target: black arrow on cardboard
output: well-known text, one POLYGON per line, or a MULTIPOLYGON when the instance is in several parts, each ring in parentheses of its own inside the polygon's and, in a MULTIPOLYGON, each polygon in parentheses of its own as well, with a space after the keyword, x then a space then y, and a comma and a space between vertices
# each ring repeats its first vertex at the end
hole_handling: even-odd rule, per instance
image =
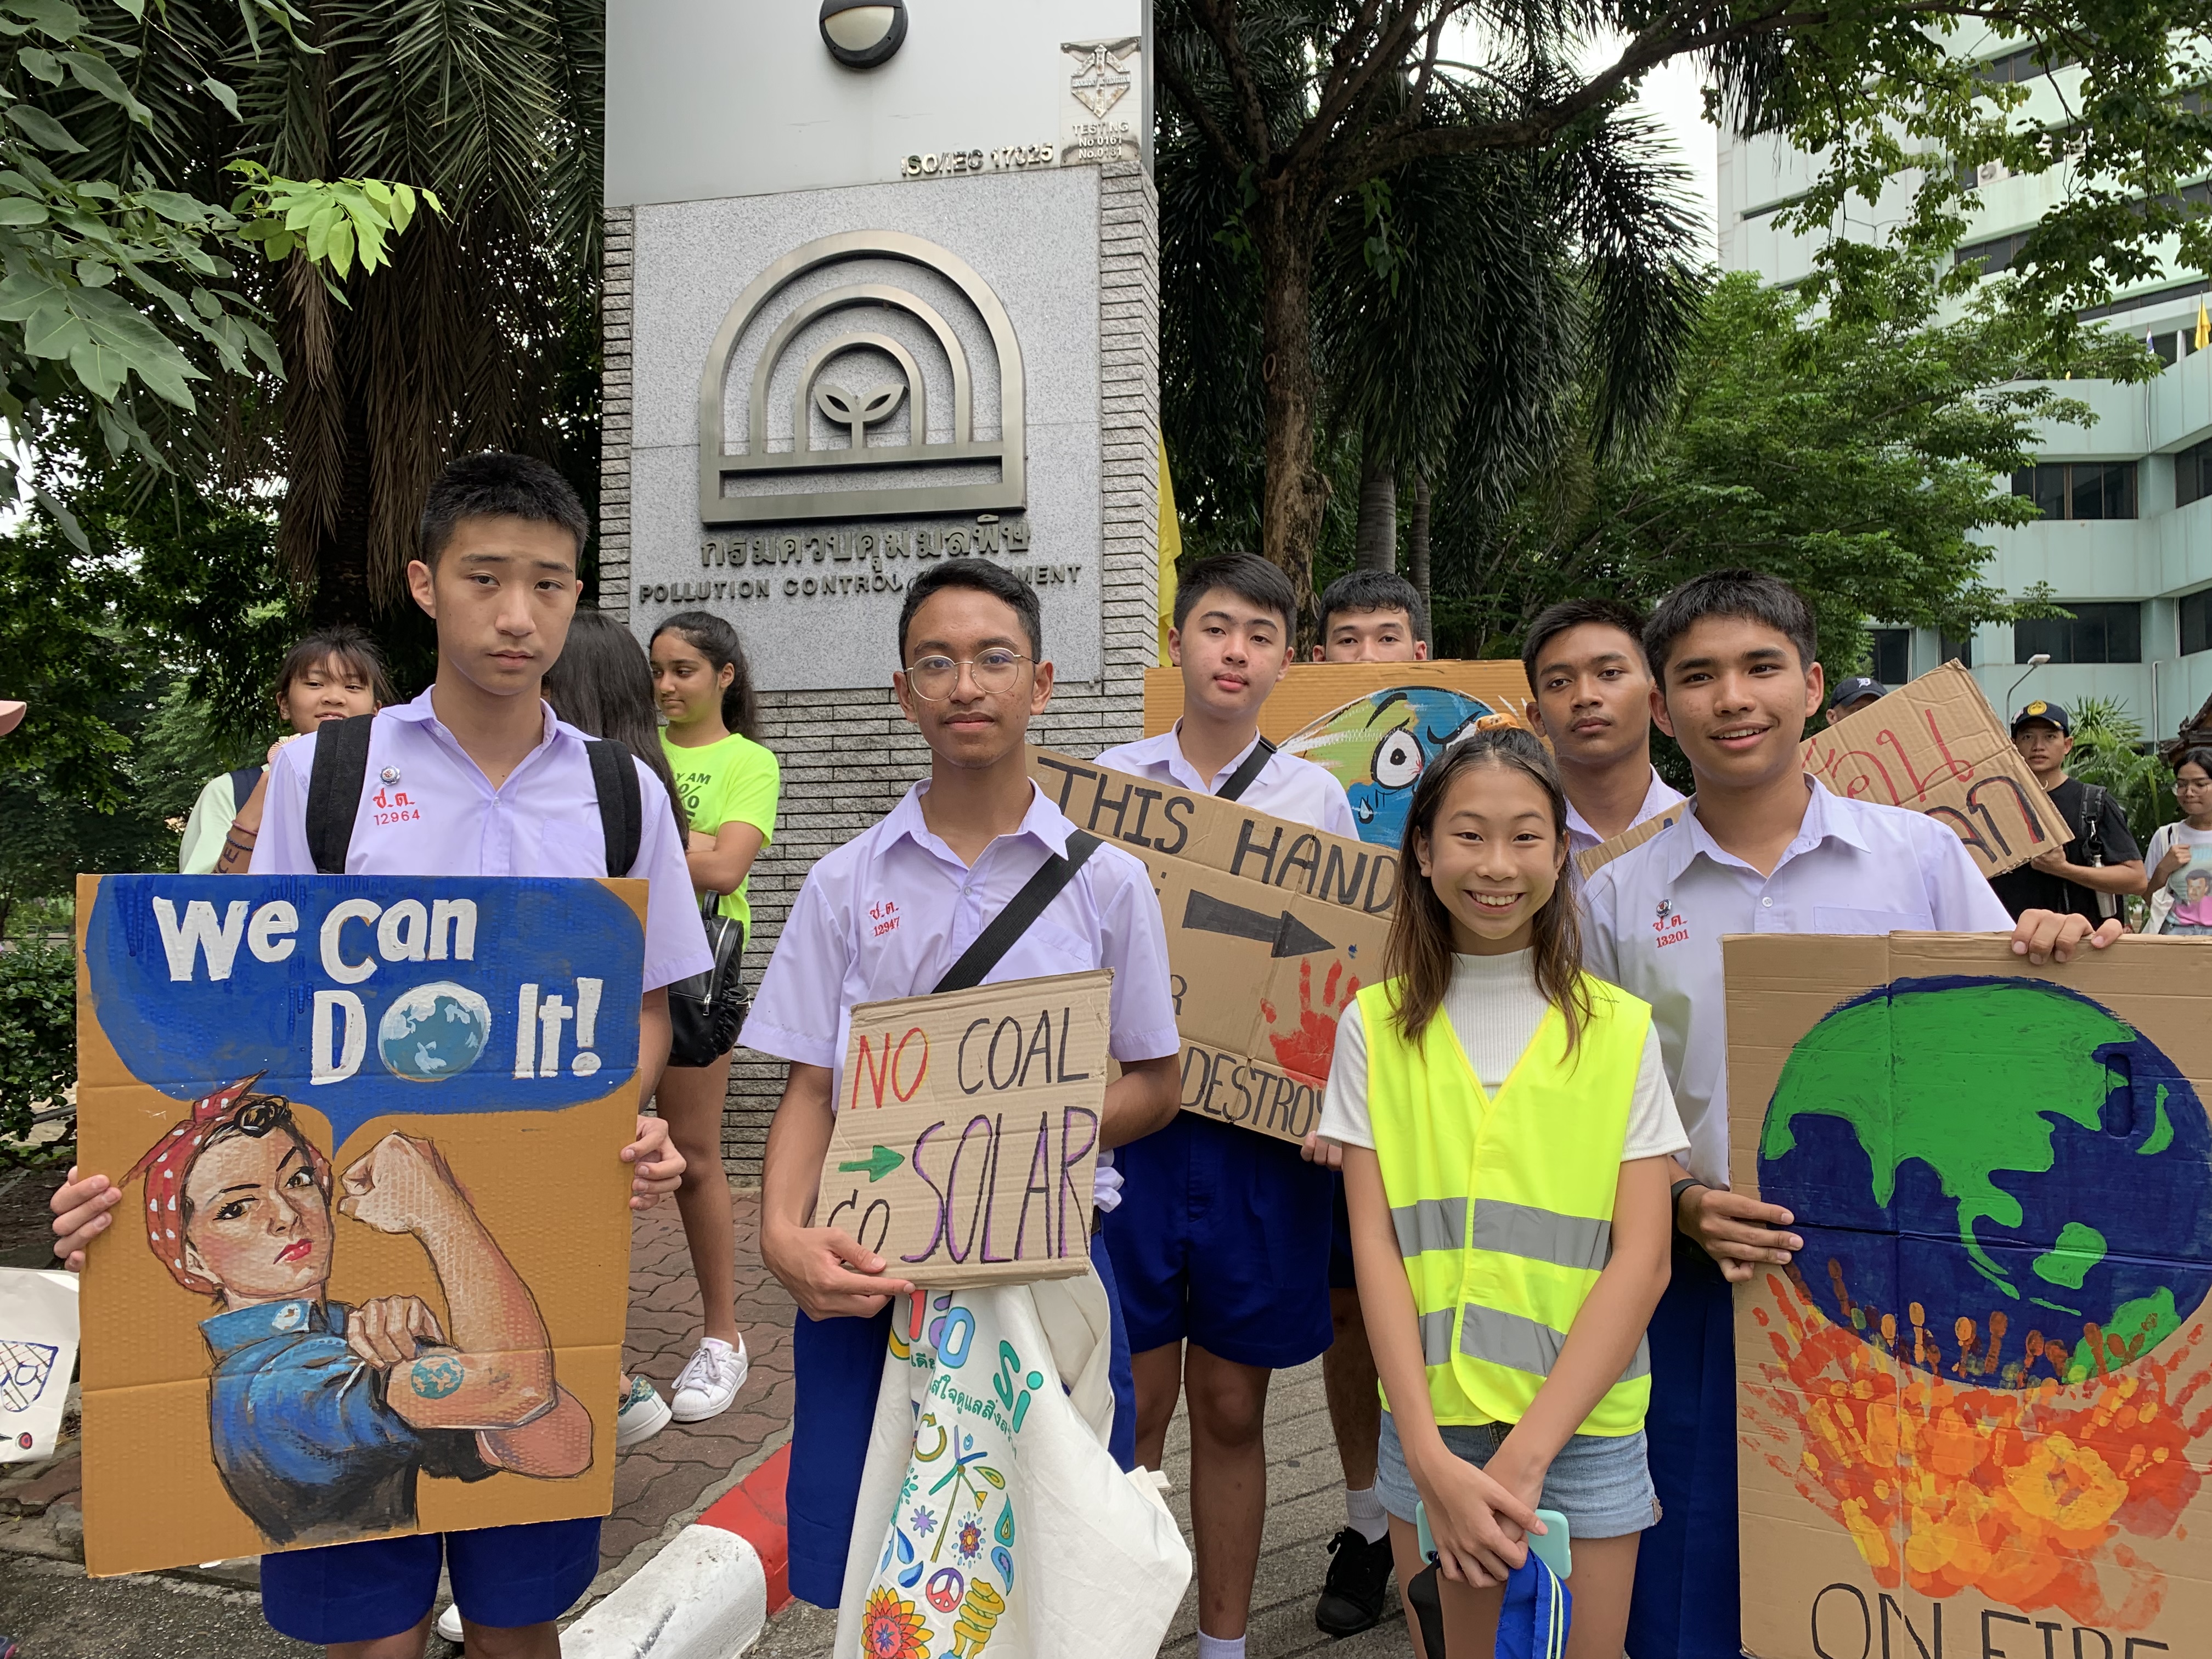
POLYGON ((1277 958, 1304 956, 1335 948, 1331 942, 1315 933, 1287 910, 1274 915, 1247 908, 1194 890, 1189 895, 1182 926, 1188 930, 1206 932, 1269 944, 1271 956, 1277 958))

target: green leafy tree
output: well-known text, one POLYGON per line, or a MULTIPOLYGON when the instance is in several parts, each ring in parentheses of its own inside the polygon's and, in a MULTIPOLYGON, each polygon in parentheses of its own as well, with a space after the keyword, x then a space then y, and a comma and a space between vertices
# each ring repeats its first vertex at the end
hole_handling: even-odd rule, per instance
MULTIPOLYGON (((1852 286, 1822 302, 1733 275, 1714 287, 1686 354, 1672 420, 1643 455, 1609 462, 1590 440, 1569 447, 1559 465, 1529 482, 1504 513, 1486 512, 1480 457, 1444 479, 1439 514, 1437 626, 1451 654, 1495 655, 1515 652, 1524 621, 1554 599, 1605 592, 1648 603, 1688 575, 1720 566, 1752 565, 1792 580, 1814 604, 1823 659, 1838 674, 1861 659, 1869 619, 1936 627, 1950 633, 2021 612, 1984 579, 1990 550, 1976 532, 2033 519, 2033 505, 2008 493, 2008 474, 2027 459, 2038 423, 2087 423, 2091 412, 2038 374, 2045 337, 2036 321, 1998 306, 1986 292, 1962 293, 1960 275, 1903 255, 1870 253, 1852 286)), ((2105 335, 2084 341, 2084 368, 2120 379, 2146 379, 2158 365, 2137 343, 2105 335)))
POLYGON ((28 1130, 34 1109, 58 1103, 76 1078, 76 962, 72 945, 27 939, 0 953, 0 1139, 15 1139, 28 1130))
POLYGON ((2075 743, 2067 762, 2069 776, 2105 787, 2120 805, 2139 847, 2147 846, 2150 835, 2160 826, 2182 817, 2172 793, 2173 773, 2156 752, 2145 750, 2142 726, 2117 699, 2085 697, 2071 711, 2075 743))
MULTIPOLYGON (((1158 76, 1174 120, 1188 125, 1209 155, 1223 191, 1235 189, 1252 258, 1260 411, 1260 548, 1304 587, 1322 529, 1328 493, 1319 460, 1323 368, 1316 323, 1322 253, 1339 205, 1412 164, 1448 155, 1555 155, 1631 99, 1644 75, 1678 57, 1695 59, 1715 86, 1708 112, 1738 133, 1773 133, 1817 158, 1814 182, 1784 222, 1825 228, 1846 199, 1908 185, 1898 246, 1930 258, 1956 242, 1970 186, 1959 164, 1999 159, 2015 174, 2066 170, 2066 183, 2007 273, 2004 301, 2045 330, 2044 365, 2064 368, 2076 309, 2154 269, 2174 237, 2184 264, 2212 263, 2208 227, 2177 191, 2212 159, 2212 128, 2191 92, 2210 78, 2203 0, 1604 0, 1580 7, 1527 6, 1493 0, 1163 0, 1154 11, 1158 76), (2025 87, 1982 77, 1965 54, 1994 36, 2082 65, 2080 87, 2061 123, 2029 119, 2025 87), (1438 88, 1464 94, 1449 118, 1437 118, 1438 88)), ((1843 244, 1824 256, 1815 289, 1847 286, 1869 273, 1843 244)))

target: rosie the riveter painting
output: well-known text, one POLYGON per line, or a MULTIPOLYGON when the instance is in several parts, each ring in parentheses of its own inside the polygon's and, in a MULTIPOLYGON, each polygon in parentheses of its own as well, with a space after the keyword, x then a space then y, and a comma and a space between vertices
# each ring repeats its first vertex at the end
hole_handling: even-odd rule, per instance
POLYGON ((625 1308, 629 1217, 618 1151, 635 1123, 643 884, 536 879, 112 876, 80 880, 80 1152, 83 1168, 128 1170, 118 1223, 89 1252, 82 1289, 86 1546, 92 1573, 121 1573, 378 1535, 603 1514, 611 1507, 616 1381, 625 1308))

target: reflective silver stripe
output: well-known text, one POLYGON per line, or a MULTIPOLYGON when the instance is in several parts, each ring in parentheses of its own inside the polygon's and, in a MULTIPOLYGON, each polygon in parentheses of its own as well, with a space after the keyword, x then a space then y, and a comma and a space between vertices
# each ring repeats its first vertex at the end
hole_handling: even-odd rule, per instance
POLYGON ((1469 1356, 1532 1374, 1547 1376, 1565 1344, 1565 1335, 1550 1327, 1522 1316, 1470 1303, 1464 1306, 1460 1350, 1469 1356))
MULTIPOLYGON (((1474 1303, 1464 1306, 1460 1349, 1470 1357, 1539 1376, 1548 1376, 1566 1342, 1565 1334, 1538 1322, 1474 1303)), ((1640 1337, 1635 1353, 1619 1381, 1625 1382, 1648 1376, 1650 1369, 1648 1338, 1640 1337)), ((1440 1316, 1429 1316, 1423 1321, 1425 1352, 1428 1321, 1440 1316)))
POLYGON ((1601 1271, 1610 1256, 1610 1224, 1607 1221, 1567 1215, 1534 1206, 1482 1199, 1475 1204, 1473 1248, 1576 1268, 1601 1271))
POLYGON ((1402 1257, 1410 1259, 1428 1250, 1461 1250, 1466 1239, 1467 1198, 1424 1200, 1407 1206, 1394 1207, 1390 1214, 1402 1257))
POLYGON ((1448 1364, 1451 1356, 1451 1329, 1453 1316, 1451 1310, 1446 1309, 1419 1316, 1419 1322, 1425 1367, 1448 1364))

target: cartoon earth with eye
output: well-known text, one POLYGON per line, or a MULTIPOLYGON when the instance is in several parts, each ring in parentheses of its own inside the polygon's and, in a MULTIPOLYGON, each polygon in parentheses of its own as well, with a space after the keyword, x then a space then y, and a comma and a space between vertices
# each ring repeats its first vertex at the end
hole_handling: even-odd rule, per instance
POLYGON ((1480 700, 1456 691, 1419 685, 1385 688, 1333 710, 1283 742, 1284 750, 1325 767, 1346 787, 1363 841, 1395 847, 1401 843, 1413 788, 1428 763, 1497 711, 1480 700))
POLYGON ((441 1082, 467 1070, 482 1054, 490 1038, 491 1012, 486 1000, 476 992, 452 981, 434 981, 402 993, 384 1012, 378 1027, 378 1050, 386 1067, 398 1077, 416 1082, 441 1082))
POLYGON ((1766 1113, 1758 1152, 1760 1195, 1792 1211, 1806 1246, 1797 1261, 1806 1290, 1831 1319, 1929 1372, 1969 1374, 2010 1388, 2075 1382, 2140 1358, 2176 1334, 2212 1290, 2212 1126, 2181 1069, 2148 1039, 2094 1000, 2043 981, 1962 977, 1898 981, 1848 1001, 1823 1018, 1791 1050, 1766 1113))

